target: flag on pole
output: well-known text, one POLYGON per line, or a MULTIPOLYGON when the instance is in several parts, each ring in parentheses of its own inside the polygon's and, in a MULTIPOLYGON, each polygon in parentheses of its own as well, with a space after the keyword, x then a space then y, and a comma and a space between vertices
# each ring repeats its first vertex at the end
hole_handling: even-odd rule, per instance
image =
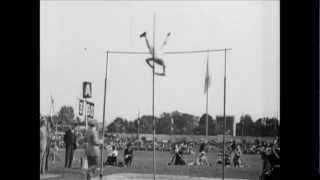
POLYGON ((170 118, 171 122, 171 132, 173 132, 174 123, 174 119, 172 117, 170 118))
POLYGON ((52 96, 50 96, 51 102, 53 105, 54 101, 54 100, 52 96))
POLYGON ((211 83, 211 78, 209 72, 209 54, 207 57, 206 73, 205 80, 204 93, 207 93, 211 83))
POLYGON ((50 116, 52 116, 53 112, 54 99, 53 98, 51 94, 50 97, 50 116))
POLYGON ((84 100, 83 99, 79 99, 79 115, 82 116, 83 114, 84 104, 84 100))
POLYGON ((140 109, 138 112, 137 126, 137 130, 138 140, 139 138, 140 124, 140 109))

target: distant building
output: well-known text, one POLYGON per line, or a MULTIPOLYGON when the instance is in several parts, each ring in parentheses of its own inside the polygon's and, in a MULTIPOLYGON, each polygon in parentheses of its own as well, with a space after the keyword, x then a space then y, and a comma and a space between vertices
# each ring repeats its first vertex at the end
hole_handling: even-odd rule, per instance
MULTIPOLYGON (((234 116, 226 116, 226 123, 225 130, 226 134, 231 135, 233 136, 234 134, 234 116)), ((223 133, 224 117, 225 116, 216 116, 216 131, 218 135, 220 134, 224 134, 223 133)))

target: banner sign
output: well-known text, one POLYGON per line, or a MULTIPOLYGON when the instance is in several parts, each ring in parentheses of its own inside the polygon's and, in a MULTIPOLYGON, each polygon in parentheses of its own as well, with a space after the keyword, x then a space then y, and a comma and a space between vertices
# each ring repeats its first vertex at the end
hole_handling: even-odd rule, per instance
POLYGON ((91 82, 83 82, 83 98, 91 98, 92 96, 92 86, 91 82))
POLYGON ((94 115, 94 103, 93 102, 89 102, 87 101, 86 105, 87 113, 87 117, 93 119, 94 115))
POLYGON ((79 101, 79 116, 82 116, 83 114, 84 105, 84 101, 85 100, 81 99, 79 101))

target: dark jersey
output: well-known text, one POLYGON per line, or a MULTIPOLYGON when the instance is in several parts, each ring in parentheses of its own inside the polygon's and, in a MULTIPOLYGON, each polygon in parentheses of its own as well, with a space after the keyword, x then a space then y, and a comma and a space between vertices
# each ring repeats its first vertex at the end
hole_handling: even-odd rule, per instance
POLYGON ((201 143, 200 145, 199 152, 205 151, 205 143, 201 143))
POLYGON ((133 153, 133 149, 131 148, 126 148, 124 151, 124 155, 126 156, 127 155, 131 155, 132 157, 133 153))

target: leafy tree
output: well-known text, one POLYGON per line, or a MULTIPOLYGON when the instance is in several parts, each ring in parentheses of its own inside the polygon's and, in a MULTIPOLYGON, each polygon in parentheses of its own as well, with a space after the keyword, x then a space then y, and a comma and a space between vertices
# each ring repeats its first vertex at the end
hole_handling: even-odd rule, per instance
POLYGON ((125 120, 123 118, 119 117, 117 117, 112 123, 107 126, 108 132, 116 133, 120 133, 125 132, 126 128, 125 126, 126 126, 125 120))
POLYGON ((156 128, 156 133, 163 134, 170 134, 171 132, 171 117, 170 113, 162 113, 160 116, 159 120, 157 121, 156 128))
POLYGON ((279 132, 279 120, 275 118, 271 118, 267 117, 260 118, 253 122, 251 117, 249 115, 245 115, 240 117, 240 122, 236 124, 236 130, 238 137, 239 135, 244 136, 263 136, 272 137, 276 136, 279 132))
POLYGON ((74 119, 74 111, 72 107, 70 106, 62 106, 58 114, 58 123, 64 125, 68 125, 72 123, 74 119))
POLYGON ((140 127, 139 125, 140 131, 139 129, 140 133, 152 133, 153 131, 153 116, 151 115, 145 115, 141 117, 140 120, 140 127))
POLYGON ((265 118, 260 118, 255 122, 257 133, 256 135, 259 136, 264 136, 273 137, 277 135, 278 129, 278 120, 276 118, 272 118, 264 117, 265 118))
POLYGON ((137 133, 137 120, 133 121, 129 121, 126 128, 126 133, 137 133))
POLYGON ((190 114, 185 113, 181 113, 177 111, 175 111, 171 113, 171 116, 174 120, 174 134, 193 134, 193 131, 196 127, 196 117, 190 114))
POLYGON ((243 129, 241 129, 244 136, 254 136, 255 132, 255 126, 253 121, 250 115, 247 114, 240 117, 240 124, 242 125, 243 129))
MULTIPOLYGON (((200 135, 206 135, 206 121, 207 115, 205 112, 200 118, 199 122, 199 126, 194 129, 194 133, 200 135)), ((216 135, 217 133, 215 131, 215 126, 216 126, 214 122, 214 120, 211 115, 208 114, 208 135, 216 135)))

